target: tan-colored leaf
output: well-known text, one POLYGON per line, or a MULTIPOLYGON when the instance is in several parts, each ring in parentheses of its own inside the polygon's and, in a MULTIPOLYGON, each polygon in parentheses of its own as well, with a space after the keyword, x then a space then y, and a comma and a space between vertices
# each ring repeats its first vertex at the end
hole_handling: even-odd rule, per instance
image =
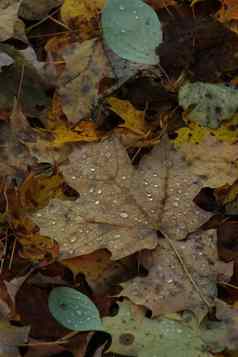
POLYGON ((96 39, 85 41, 81 44, 75 44, 66 49, 63 56, 66 63, 66 67, 61 77, 58 91, 62 101, 63 109, 70 123, 76 123, 83 119, 90 117, 92 108, 96 104, 99 93, 99 82, 105 77, 109 77, 113 78, 111 67, 106 56, 105 55, 103 47, 100 41, 96 39))
POLYGON ((204 181, 190 173, 190 167, 178 152, 174 150, 166 139, 151 152, 141 163, 139 169, 135 169, 131 164, 125 149, 115 136, 99 143, 92 143, 81 146, 75 146, 73 151, 69 157, 69 163, 62 167, 63 174, 69 185, 79 192, 80 196, 76 201, 68 201, 52 200, 47 207, 32 216, 34 220, 41 230, 41 234, 49 236, 59 242, 62 257, 76 256, 90 253, 98 249, 106 248, 112 252, 112 259, 119 259, 142 249, 152 249, 157 245, 156 232, 157 227, 166 232, 173 239, 182 239, 190 232, 196 229, 209 218, 210 214, 197 208, 192 201, 203 185, 204 181))
POLYGON ((18 350, 18 345, 20 345, 27 342, 28 336, 30 331, 30 327, 22 327, 12 326, 9 322, 5 320, 1 320, 0 323, 0 340, 1 356, 6 357, 20 357, 20 354, 18 350))
POLYGON ((149 272, 148 276, 144 277, 137 277, 121 285, 125 288, 120 295, 127 297, 136 304, 145 306, 152 310, 154 316, 156 316, 184 310, 189 310, 194 312, 200 320, 208 313, 208 305, 212 305, 217 293, 216 286, 218 275, 218 270, 216 266, 218 259, 216 245, 216 234, 214 230, 191 235, 188 240, 177 242, 173 242, 173 248, 168 240, 164 239, 160 240, 158 246, 154 252, 142 252, 141 257, 141 263, 149 272), (185 270, 186 268, 193 280, 193 284, 185 270), (179 261, 178 254, 182 260, 183 261, 179 261))
POLYGON ((126 257, 120 260, 116 261, 111 261, 111 255, 108 251, 104 250, 99 250, 90 254, 77 257, 70 259, 66 259, 62 261, 62 264, 69 268, 73 273, 75 277, 80 273, 84 275, 87 282, 93 290, 95 292, 98 294, 103 294, 108 293, 113 286, 119 285, 119 283, 128 279, 136 274, 138 267, 136 263, 136 257, 134 256, 126 257))
POLYGON ((36 4, 35 0, 21 0, 21 5, 19 11, 19 15, 23 18, 27 20, 39 20, 46 16, 52 9, 62 4, 64 0, 44 0, 38 1, 36 4))
POLYGON ((13 37, 15 30, 15 24, 18 18, 17 16, 19 7, 20 5, 20 1, 16 0, 6 1, 4 0, 0 2, 0 41, 5 41, 13 37))
POLYGON ((178 144, 179 150, 185 157, 191 166, 191 173, 195 176, 204 177, 207 186, 216 187, 227 184, 231 184, 238 178, 238 152, 236 143, 232 144, 228 142, 223 142, 221 141, 210 133, 205 136, 203 140, 197 144, 190 141, 178 144))
POLYGON ((68 201, 52 200, 48 206, 33 216, 34 220, 45 234, 59 242, 63 257, 76 256, 90 253, 101 248, 108 248, 112 253, 112 259, 119 259, 142 249, 153 249, 157 244, 156 234, 149 222, 149 217, 147 213, 134 197, 134 185, 132 185, 136 172, 132 166, 125 149, 115 137, 99 143, 80 146, 76 146, 69 158, 70 164, 62 167, 65 178, 70 185, 80 193, 80 198, 75 201, 68 201))

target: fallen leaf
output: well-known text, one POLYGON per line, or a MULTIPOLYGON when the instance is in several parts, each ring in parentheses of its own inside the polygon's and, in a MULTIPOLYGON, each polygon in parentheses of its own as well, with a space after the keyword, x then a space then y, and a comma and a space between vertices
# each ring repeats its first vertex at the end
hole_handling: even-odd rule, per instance
POLYGON ((145 115, 143 111, 136 110, 135 108, 129 101, 121 100, 115 97, 110 97, 106 99, 110 106, 110 110, 111 110, 124 120, 124 124, 121 124, 118 126, 128 129, 137 134, 140 135, 144 136, 146 132, 145 118, 144 117, 145 115))
POLYGON ((63 5, 61 8, 61 15, 62 19, 66 25, 75 30, 78 30, 80 39, 82 42, 96 36, 99 32, 99 15, 105 4, 106 0, 92 0, 89 2, 86 0, 65 0, 63 5))
POLYGON ((102 330, 102 326, 99 312, 96 306, 87 295, 83 294, 78 290, 70 288, 66 286, 64 287, 56 287, 50 292, 48 302, 49 310, 52 315, 56 320, 59 323, 70 330, 81 332, 86 331, 98 331, 102 330))
POLYGON ((198 144, 202 142, 207 136, 211 135, 215 137, 219 141, 223 141, 227 142, 231 144, 235 144, 237 140, 238 133, 238 129, 236 129, 238 122, 238 116, 236 115, 230 120, 222 123, 220 127, 215 129, 207 128, 203 127, 197 123, 193 122, 188 122, 186 127, 183 127, 177 130, 177 136, 174 141, 176 145, 180 146, 182 144, 189 142, 193 144, 198 144))
POLYGON ((148 355, 153 356, 173 356, 182 357, 186 356, 195 357, 212 357, 207 351, 206 346, 199 335, 199 330, 197 326, 191 326, 177 314, 177 319, 170 319, 165 317, 160 319, 150 319, 145 316, 145 312, 142 307, 136 306, 127 301, 123 301, 122 303, 118 303, 119 310, 116 316, 103 318, 103 325, 105 329, 112 337, 112 342, 110 347, 107 352, 117 353, 121 355, 130 356, 147 357, 148 355))
POLYGON ((102 12, 101 20, 101 24, 103 32, 103 39, 108 47, 114 51, 119 57, 133 62, 151 65, 155 65, 159 63, 159 58, 156 52, 156 48, 162 43, 163 37, 160 21, 156 13, 153 9, 141 0, 130 0, 130 3, 126 0, 120 0, 120 3, 116 0, 108 0, 102 12))
POLYGON ((216 288, 218 273, 216 265, 218 261, 216 245, 216 232, 213 230, 191 235, 187 240, 170 244, 168 240, 161 239, 157 248, 152 252, 141 252, 140 263, 145 267, 148 272, 148 276, 144 277, 137 277, 129 281, 122 284, 123 289, 120 295, 129 298, 134 304, 146 306, 152 311, 153 316, 163 315, 184 310, 191 310, 196 316, 200 322, 208 311, 210 306, 214 305, 214 300, 217 295, 217 288, 216 288))
POLYGON ((225 351, 223 350, 228 349, 231 351, 236 351, 238 347, 237 341, 238 333, 237 323, 238 319, 238 312, 237 308, 233 308, 229 305, 223 301, 217 299, 216 306, 216 321, 208 321, 204 323, 201 330, 202 334, 201 334, 203 341, 209 345, 211 351, 215 353, 225 351))
POLYGON ((200 177, 204 177, 207 186, 214 187, 218 187, 227 184, 231 184, 237 179, 238 161, 237 143, 231 144, 228 142, 223 142, 218 139, 211 133, 207 133, 203 139, 204 140, 199 139, 199 131, 198 133, 198 141, 194 143, 195 136, 187 139, 189 140, 183 140, 181 135, 175 142, 177 147, 181 153, 190 164, 191 166, 191 173, 200 177))
POLYGON ((14 61, 9 55, 3 52, 0 52, 0 73, 2 69, 2 67, 11 65, 14 61))
POLYGON ((73 151, 69 157, 69 164, 62 167, 62 171, 68 184, 80 193, 80 198, 75 201, 68 201, 52 200, 47 207, 32 216, 33 220, 40 228, 41 234, 51 237, 59 243, 61 252, 63 258, 91 253, 96 250, 105 248, 111 251, 113 260, 120 259, 142 249, 153 249, 157 245, 156 228, 164 231, 173 239, 184 239, 187 234, 195 230, 209 218, 211 214, 198 209, 192 201, 205 182, 202 178, 192 175, 190 166, 184 160, 180 153, 175 150, 166 139, 142 160, 137 170, 132 166, 125 149, 115 136, 98 143, 93 143, 81 146, 75 146, 73 151))
POLYGON ((238 5, 236 0, 221 0, 222 5, 218 12, 216 13, 216 17, 220 22, 224 23, 228 22, 232 20, 238 20, 238 5))
POLYGON ((79 44, 72 45, 66 49, 63 56, 66 63, 66 67, 61 77, 58 92, 61 98, 64 113, 65 113, 69 122, 75 124, 83 119, 90 118, 93 107, 97 102, 97 98, 99 95, 99 82, 105 77, 114 77, 110 66, 108 60, 105 55, 102 45, 98 39, 92 39, 79 44))
POLYGON ((111 261, 111 255, 108 251, 104 250, 98 250, 90 254, 81 256, 70 259, 63 260, 62 264, 69 268, 73 272, 75 279, 78 274, 84 274, 86 280, 90 287, 95 293, 100 294, 105 294, 110 292, 113 287, 118 286, 120 282, 125 281, 134 275, 135 276, 138 271, 138 265, 135 256, 129 256, 117 261, 111 261))
POLYGON ((145 2, 152 7, 157 11, 158 11, 163 8, 166 8, 170 6, 174 6, 176 5, 176 1, 174 0, 146 0, 145 2))
POLYGON ((203 126, 211 128, 216 128, 220 126, 221 122, 230 118, 237 110, 237 105, 238 93, 237 89, 220 84, 214 84, 198 82, 193 83, 187 83, 180 88, 178 96, 179 103, 183 108, 183 109, 189 111, 186 115, 189 119, 197 122, 203 126))
POLYGON ((52 200, 46 208, 33 215, 33 219, 45 235, 52 237, 60 243, 62 258, 79 255, 88 254, 98 249, 108 248, 112 253, 112 259, 119 259, 145 248, 152 249, 157 245, 156 233, 148 225, 148 216, 146 211, 138 204, 133 196, 133 189, 130 184, 135 173, 125 150, 115 137, 98 143, 76 147, 70 156, 70 165, 66 165, 63 170, 64 177, 69 184, 80 193, 80 198, 75 201, 68 201, 52 200))
POLYGON ((22 0, 21 3, 19 10, 19 16, 27 20, 39 20, 47 16, 47 15, 53 8, 57 7, 63 3, 63 0, 41 0, 37 3, 33 0, 22 0))
POLYGON ((20 1, 16 0, 11 0, 9 1, 1 1, 0 8, 0 41, 2 42, 14 37, 15 27, 16 22, 18 18, 18 12, 20 4, 20 1))
POLYGON ((18 95, 18 91, 21 81, 21 77, 23 74, 23 79, 21 91, 21 95, 19 99, 23 113, 31 117, 39 117, 43 109, 46 109, 49 103, 49 99, 46 93, 46 85, 34 66, 24 58, 20 51, 16 50, 14 47, 0 43, 0 51, 5 53, 13 59, 14 61, 10 67, 3 67, 0 73, 0 88, 1 92, 0 103, 0 110, 11 112, 14 104, 14 100, 18 95))
POLYGON ((1 320, 0 323, 0 343, 1 355, 4 357, 20 357, 20 352, 19 354, 18 346, 23 344, 27 342, 28 336, 30 331, 30 327, 22 327, 12 326, 9 322, 5 320, 1 320))

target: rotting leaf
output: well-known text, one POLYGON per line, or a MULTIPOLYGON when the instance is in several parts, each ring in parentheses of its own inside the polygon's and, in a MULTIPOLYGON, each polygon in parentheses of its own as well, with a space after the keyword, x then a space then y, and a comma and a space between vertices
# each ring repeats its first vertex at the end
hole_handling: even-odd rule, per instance
POLYGON ((194 136, 190 136, 182 127, 179 137, 175 141, 176 146, 181 153, 190 164, 191 166, 191 172, 194 176, 205 177, 206 185, 212 187, 218 187, 227 184, 232 184, 237 179, 238 165, 238 156, 237 145, 235 142, 231 144, 228 142, 223 142, 209 132, 205 134, 199 130, 194 132, 194 136), (182 137, 184 133, 186 137, 182 137))
POLYGON ((186 241, 174 242, 172 246, 167 239, 161 239, 157 248, 152 252, 142 252, 140 262, 149 272, 148 276, 144 277, 137 277, 125 283, 121 284, 124 288, 120 294, 120 296, 128 297, 133 303, 145 306, 151 310, 154 316, 162 315, 185 310, 193 311, 200 322, 213 304, 217 293, 216 287, 218 274, 218 269, 216 265, 218 261, 216 245, 216 234, 214 230, 192 234, 186 241), (178 259, 180 255, 182 260, 178 259))
POLYGON ((237 110, 238 90, 234 88, 226 86, 223 84, 214 84, 198 82, 193 83, 187 83, 180 88, 178 96, 179 103, 184 109, 188 111, 187 117, 191 120, 193 120, 197 122, 203 126, 211 128, 216 128, 220 126, 221 122, 230 118, 237 110), (190 111, 190 106, 192 108, 190 111))
POLYGON ((66 25, 75 30, 78 30, 80 39, 82 41, 87 40, 97 35, 99 31, 99 15, 101 11, 105 4, 106 0, 92 0, 89 2, 86 0, 65 0, 61 9, 61 15, 62 19, 66 25))
POLYGON ((22 327, 12 326, 9 322, 5 320, 1 320, 0 323, 0 344, 1 356, 6 357, 20 357, 20 352, 19 354, 18 346, 23 344, 27 342, 28 336, 30 331, 30 327, 22 327))
POLYGON ((126 257, 120 260, 114 261, 111 260, 111 255, 108 251, 104 250, 98 250, 90 254, 81 256, 70 259, 63 260, 62 264, 70 269, 73 273, 75 278, 77 277, 77 274, 84 274, 85 277, 91 289, 98 294, 103 294, 107 293, 115 286, 136 274, 138 269, 135 255, 133 256, 126 257))
POLYGON ((99 82, 105 77, 114 77, 111 68, 100 41, 96 39, 92 39, 79 44, 75 44, 65 50, 63 56, 66 63, 66 67, 60 79, 58 91, 61 98, 64 113, 65 113, 70 123, 75 124, 81 120, 91 117, 91 111, 96 103, 99 95, 99 82))
POLYGON ((173 239, 184 239, 187 234, 195 230, 210 217, 210 213, 205 212, 195 206, 192 201, 205 182, 202 178, 191 174, 191 169, 179 152, 175 150, 166 138, 146 157, 142 161, 138 169, 133 168, 125 149, 115 136, 103 141, 75 147, 69 158, 69 164, 62 166, 62 171, 68 184, 80 193, 80 198, 72 202, 53 199, 47 207, 32 216, 33 220, 40 228, 41 234, 49 236, 59 242, 62 258, 79 255, 88 254, 98 249, 107 248, 112 252, 112 259, 119 259, 142 249, 153 249, 157 245, 156 230, 158 228, 165 232, 173 239))
POLYGON ((16 0, 11 0, 6 3, 5 1, 1 1, 0 6, 0 42, 2 42, 14 37, 15 27, 15 25, 18 19, 18 10, 20 5, 20 1, 16 0))
POLYGON ((39 20, 43 18, 54 8, 62 4, 63 0, 42 0, 36 3, 35 0, 22 0, 21 3, 19 10, 19 16, 27 20, 39 20))
POLYGON ((112 337, 112 342, 110 347, 107 352, 117 353, 121 355, 129 356, 148 357, 148 355, 153 356, 169 357, 173 356, 182 357, 186 356, 193 357, 212 357, 207 351, 206 345, 199 335, 199 329, 195 322, 189 324, 178 315, 175 316, 175 320, 164 317, 160 319, 150 319, 145 316, 145 311, 142 307, 136 306, 128 301, 124 301, 118 304, 119 310, 116 316, 103 318, 103 325, 105 329, 112 337))
POLYGON ((42 78, 32 64, 24 58, 21 52, 6 44, 0 44, 0 51, 5 53, 13 59, 14 61, 10 67, 3 67, 0 73, 0 88, 1 92, 0 101, 0 110, 11 112, 15 97, 17 97, 22 75, 23 75, 23 81, 19 101, 21 105, 23 113, 29 116, 38 117, 44 108, 48 108, 49 100, 46 94, 46 86, 42 78))
POLYGON ((11 65, 14 61, 9 55, 3 52, 0 52, 0 72, 2 71, 2 67, 11 65))

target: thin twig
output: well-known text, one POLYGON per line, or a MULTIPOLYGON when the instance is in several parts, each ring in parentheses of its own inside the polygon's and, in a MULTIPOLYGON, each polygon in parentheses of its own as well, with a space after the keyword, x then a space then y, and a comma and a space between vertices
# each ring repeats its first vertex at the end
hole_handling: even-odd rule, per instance
POLYGON ((15 237, 14 239, 13 246, 11 254, 9 263, 8 270, 11 270, 13 262, 13 260, 15 252, 17 239, 15 237))
POLYGON ((233 289, 237 289, 238 291, 238 286, 234 285, 230 283, 222 282, 218 282, 219 285, 221 285, 233 288, 233 289))
POLYGON ((174 244, 167 235, 163 233, 163 234, 165 238, 169 243, 179 261, 185 273, 193 286, 199 295, 202 300, 207 306, 209 310, 213 307, 202 293, 201 290, 195 281, 194 281, 192 276, 184 262, 183 259, 176 248, 174 244))

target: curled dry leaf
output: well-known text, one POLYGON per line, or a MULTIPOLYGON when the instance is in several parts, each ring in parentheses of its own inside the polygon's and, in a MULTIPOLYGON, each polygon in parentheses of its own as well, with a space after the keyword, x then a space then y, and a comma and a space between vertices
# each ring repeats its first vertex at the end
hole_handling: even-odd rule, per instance
POLYGON ((68 201, 52 200, 47 207, 39 211, 32 216, 33 220, 41 228, 41 234, 49 236, 59 242, 62 257, 66 257, 87 254, 101 248, 109 249, 112 253, 112 259, 119 259, 142 249, 153 249, 157 245, 156 228, 165 231, 173 239, 182 239, 189 233, 195 230, 210 217, 210 213, 204 212, 195 206, 192 200, 203 185, 204 180, 191 174, 191 169, 179 152, 175 151, 166 138, 142 161, 138 169, 133 168, 125 149, 116 137, 112 137, 102 142, 83 145, 75 145, 73 151, 69 157, 69 163, 61 167, 67 183, 81 194, 77 201, 68 201))

